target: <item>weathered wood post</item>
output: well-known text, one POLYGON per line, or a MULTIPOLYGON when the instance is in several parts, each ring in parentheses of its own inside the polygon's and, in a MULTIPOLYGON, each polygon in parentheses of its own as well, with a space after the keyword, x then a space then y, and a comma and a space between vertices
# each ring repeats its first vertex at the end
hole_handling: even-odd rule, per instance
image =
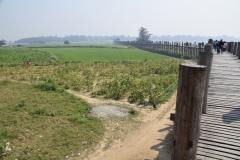
POLYGON ((202 105, 203 99, 206 76, 206 66, 189 64, 181 64, 179 68, 178 90, 177 94, 176 107, 176 112, 175 116, 173 134, 173 145, 172 160, 195 160, 196 156, 198 142, 200 134, 200 125, 202 109, 202 105))
POLYGON ((231 53, 233 53, 234 47, 234 42, 230 42, 231 44, 230 54, 231 53))
POLYGON ((240 42, 238 42, 238 46, 237 51, 238 59, 240 59, 240 42))
POLYGON ((201 43, 198 43, 198 52, 201 52, 201 43))
POLYGON ((234 42, 234 48, 233 55, 237 55, 237 42, 234 42))
POLYGON ((193 57, 193 55, 192 48, 193 50, 192 43, 189 43, 190 45, 190 57, 192 60, 193 57))
POLYGON ((204 42, 202 42, 202 49, 201 47, 202 51, 203 53, 204 47, 204 42))
POLYGON ((231 42, 228 42, 228 47, 229 45, 228 50, 229 54, 230 53, 231 47, 231 42))
POLYGON ((206 114, 207 110, 207 99, 209 84, 210 75, 212 64, 213 54, 212 50, 213 46, 212 44, 212 40, 210 38, 209 43, 207 43, 204 47, 204 52, 200 52, 199 54, 198 63, 196 64, 200 65, 204 65, 207 66, 206 73, 206 78, 204 93, 203 103, 202 110, 202 114, 206 114))

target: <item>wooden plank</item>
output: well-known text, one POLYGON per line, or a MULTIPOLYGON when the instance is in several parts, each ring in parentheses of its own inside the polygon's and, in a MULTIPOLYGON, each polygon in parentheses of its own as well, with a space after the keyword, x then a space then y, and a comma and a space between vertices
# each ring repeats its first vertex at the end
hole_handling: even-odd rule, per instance
POLYGON ((209 102, 210 104, 209 103, 208 108, 212 109, 213 110, 224 110, 226 112, 230 112, 231 111, 237 113, 239 113, 240 108, 235 105, 231 106, 232 105, 213 105, 214 103, 213 101, 211 105, 211 102, 209 102))
POLYGON ((201 137, 207 136, 218 137, 218 139, 222 140, 229 141, 237 143, 239 143, 240 137, 238 137, 230 135, 226 135, 226 131, 224 135, 224 133, 220 133, 208 131, 203 131, 202 129, 201 135, 200 133, 201 137))
POLYGON ((230 145, 233 146, 240 147, 240 144, 235 142, 230 141, 232 140, 227 141, 217 138, 213 138, 215 137, 210 135, 208 136, 203 136, 205 137, 201 136, 200 135, 199 143, 201 143, 201 141, 205 140, 206 141, 210 141, 222 144, 230 145))
POLYGON ((208 149, 208 151, 205 151, 209 153, 215 154, 217 153, 219 155, 226 157, 235 159, 239 160, 240 159, 240 155, 238 151, 236 151, 229 149, 219 147, 210 145, 206 145, 200 144, 198 146, 200 151, 201 150, 203 146, 205 148, 203 149, 208 149))
POLYGON ((219 115, 230 116, 239 117, 240 119, 240 111, 239 109, 225 108, 216 108, 218 107, 214 108, 208 107, 208 113, 206 114, 214 114, 219 115))
POLYGON ((204 159, 222 159, 226 160, 231 159, 240 159, 240 101, 239 97, 240 93, 240 71, 239 73, 240 64, 237 56, 233 56, 226 52, 219 56, 215 54, 214 55, 209 85, 208 91, 207 108, 207 114, 203 114, 201 118, 201 135, 199 140, 199 144, 197 154, 197 158, 204 159))
POLYGON ((204 117, 203 119, 203 116, 201 122, 203 123, 207 122, 205 123, 211 123, 217 125, 228 126, 234 128, 239 129, 239 122, 231 123, 233 124, 229 123, 223 123, 223 120, 219 118, 211 117, 204 117))
POLYGON ((230 104, 226 103, 216 102, 210 102, 212 101, 208 102, 209 107, 210 105, 223 106, 227 106, 236 107, 234 108, 239 107, 239 104, 235 103, 230 104))
POLYGON ((239 139, 240 141, 240 138, 239 133, 229 132, 229 130, 224 129, 220 128, 216 128, 207 126, 202 126, 201 131, 203 133, 210 132, 214 134, 216 133, 217 134, 223 134, 223 137, 233 138, 234 139, 239 139))
MULTIPOLYGON (((238 122, 240 122, 240 116, 239 115, 231 114, 224 114, 212 113, 210 112, 206 114, 210 115, 207 117, 212 119, 214 116, 214 118, 218 118, 220 121, 224 122, 225 120, 234 121, 237 123, 238 122)), ((203 119, 205 118, 204 116, 203 119)))
POLYGON ((211 130, 213 130, 217 132, 222 132, 237 136, 239 137, 240 135, 239 136, 239 131, 231 130, 231 128, 224 127, 209 125, 205 124, 201 129, 201 131, 203 131, 207 129, 209 129, 206 131, 211 130))
POLYGON ((239 126, 239 121, 233 121, 233 119, 223 119, 225 120, 221 119, 221 117, 214 116, 216 117, 202 117, 202 120, 214 121, 220 123, 217 125, 221 125, 221 122, 223 124, 227 124, 236 125, 236 129, 237 128, 239 128, 237 125, 238 124, 239 126))
POLYGON ((236 97, 230 97, 232 96, 228 97, 217 97, 213 96, 215 97, 208 97, 208 101, 213 101, 217 100, 219 101, 223 101, 226 102, 224 101, 229 102, 240 102, 240 99, 234 98, 236 97))
MULTIPOLYGON (((206 151, 200 148, 201 149, 197 151, 197 155, 196 159, 199 160, 223 160, 224 157, 220 155, 210 153, 206 152, 204 152, 206 151)), ((231 158, 230 158, 229 160, 235 160, 231 158)))
MULTIPOLYGON (((200 143, 208 145, 218 146, 219 147, 231 149, 236 151, 239 152, 240 152, 240 148, 238 146, 234 146, 230 144, 225 144, 217 142, 202 140, 198 143, 200 143)), ((240 153, 237 153, 239 154, 240 154, 240 153)))
POLYGON ((217 127, 215 128, 220 128, 227 129, 229 131, 236 133, 238 133, 239 137, 240 136, 239 132, 240 134, 240 128, 234 128, 230 126, 216 125, 218 124, 206 122, 205 121, 201 121, 201 123, 205 126, 210 126, 214 128, 217 127))
POLYGON ((217 114, 221 115, 230 116, 239 117, 240 119, 240 111, 239 109, 225 108, 214 108, 208 107, 208 114, 217 114))

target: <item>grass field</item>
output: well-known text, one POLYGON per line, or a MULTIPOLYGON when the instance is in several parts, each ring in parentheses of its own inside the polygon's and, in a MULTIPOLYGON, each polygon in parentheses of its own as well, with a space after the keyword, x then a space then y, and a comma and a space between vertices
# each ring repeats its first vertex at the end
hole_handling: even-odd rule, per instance
POLYGON ((34 49, 22 47, 12 47, 14 48, 6 47, 0 47, 0 64, 10 64, 8 63, 15 64, 23 64, 24 61, 29 61, 37 63, 43 62, 47 62, 50 58, 51 57, 50 53, 45 52, 34 49))
POLYGON ((66 62, 79 61, 122 61, 129 60, 140 61, 145 59, 152 60, 168 59, 169 57, 154 53, 144 51, 133 48, 126 48, 126 47, 109 44, 110 45, 93 45, 89 46, 87 45, 83 45, 76 47, 65 46, 61 47, 53 46, 42 46, 39 48, 16 47, 10 48, 0 47, 0 63, 10 63, 17 64, 22 63, 25 61, 30 61, 33 63, 38 63, 52 61, 66 62))
POLYGON ((94 141, 97 143, 103 134, 103 130, 101 122, 95 118, 87 115, 91 108, 87 103, 61 90, 43 91, 38 87, 17 82, 13 82, 6 80, 0 81, 0 102, 1 100, 0 109, 1 120, 0 127, 0 138, 1 148, 4 143, 9 142, 12 149, 11 154, 9 153, 6 159, 61 159, 72 152, 76 155, 86 149, 92 146, 94 141), (90 145, 82 145, 83 141, 88 141, 90 145))
POLYGON ((43 47, 35 48, 20 47, 16 48, 6 48, 0 47, 0 145, 0 155, 4 160, 13 159, 65 159, 67 155, 73 155, 72 157, 84 157, 83 153, 87 150, 91 150, 101 141, 104 134, 104 126, 108 127, 111 125, 116 127, 116 123, 127 124, 121 126, 129 128, 120 128, 118 126, 109 139, 113 141, 120 138, 117 133, 121 131, 120 135, 126 135, 125 131, 133 128, 136 123, 133 117, 137 115, 131 115, 124 119, 119 119, 113 118, 108 121, 95 118, 87 115, 93 107, 82 100, 71 95, 65 92, 65 89, 73 90, 84 93, 96 98, 101 98, 119 100, 125 99, 130 103, 142 104, 146 99, 150 105, 157 105, 165 102, 175 91, 178 72, 179 60, 156 54, 122 46, 117 47, 113 45, 105 46, 97 46, 91 47, 87 46, 77 48, 73 47, 61 48, 54 46, 47 48, 43 47), (8 141, 13 151, 5 153, 5 145, 8 141), (23 61, 31 61, 31 65, 27 66, 23 66, 23 61), (87 146, 81 143, 87 141, 87 146), (81 156, 76 155, 81 152, 81 156))
POLYGON ((135 49, 136 48, 42 48, 38 50, 45 51, 46 51, 57 57, 59 61, 63 62, 68 61, 115 61, 134 60, 138 60, 138 61, 146 59, 151 60, 167 59, 168 57, 161 55, 153 53, 143 51, 135 49))

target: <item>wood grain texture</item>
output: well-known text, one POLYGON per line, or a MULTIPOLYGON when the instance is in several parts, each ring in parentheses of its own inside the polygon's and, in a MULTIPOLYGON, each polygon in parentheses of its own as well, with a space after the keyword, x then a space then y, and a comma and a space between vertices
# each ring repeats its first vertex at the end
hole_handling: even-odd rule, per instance
POLYGON ((200 134, 200 123, 202 111, 202 105, 204 92, 203 88, 205 87, 206 75, 206 66, 198 65, 181 64, 179 68, 179 74, 178 89, 176 105, 176 111, 174 124, 173 137, 173 145, 172 160, 178 160, 180 159, 185 160, 195 159, 196 157, 197 146, 200 134))

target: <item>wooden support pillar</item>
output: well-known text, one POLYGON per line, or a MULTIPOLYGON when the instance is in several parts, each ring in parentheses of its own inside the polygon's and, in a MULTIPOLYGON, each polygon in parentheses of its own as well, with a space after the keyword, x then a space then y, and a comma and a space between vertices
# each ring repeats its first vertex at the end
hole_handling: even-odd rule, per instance
POLYGON ((238 42, 237 54, 238 58, 239 60, 240 58, 240 42, 238 42))
POLYGON ((237 42, 234 42, 234 48, 233 55, 237 55, 237 42))
POLYGON ((201 49, 202 49, 201 52, 203 52, 204 48, 204 42, 202 42, 201 46, 202 44, 201 49))
POLYGON ((209 39, 208 42, 208 44, 213 44, 213 39, 209 39))
POLYGON ((195 160, 196 156, 198 142, 200 134, 200 125, 202 109, 202 105, 203 99, 206 76, 206 66, 189 64, 181 64, 179 68, 178 90, 177 94, 176 107, 176 111, 174 123, 173 136, 173 145, 172 160, 195 160))
POLYGON ((231 44, 232 46, 231 42, 228 42, 229 48, 228 47, 228 52, 231 53, 231 46, 232 48, 231 44))
POLYGON ((234 47, 234 42, 230 42, 231 44, 230 54, 231 53, 233 53, 234 47))
POLYGON ((191 58, 194 58, 194 54, 193 49, 194 51, 193 46, 193 45, 194 44, 190 43, 190 50, 191 58))
POLYGON ((204 48, 204 52, 200 52, 199 54, 198 63, 196 64, 200 65, 204 65, 207 66, 206 73, 206 78, 204 94, 202 110, 202 114, 206 114, 207 110, 207 99, 209 84, 210 75, 212 63, 213 56, 213 52, 212 51, 213 45, 208 43, 209 44, 206 44, 204 48))

